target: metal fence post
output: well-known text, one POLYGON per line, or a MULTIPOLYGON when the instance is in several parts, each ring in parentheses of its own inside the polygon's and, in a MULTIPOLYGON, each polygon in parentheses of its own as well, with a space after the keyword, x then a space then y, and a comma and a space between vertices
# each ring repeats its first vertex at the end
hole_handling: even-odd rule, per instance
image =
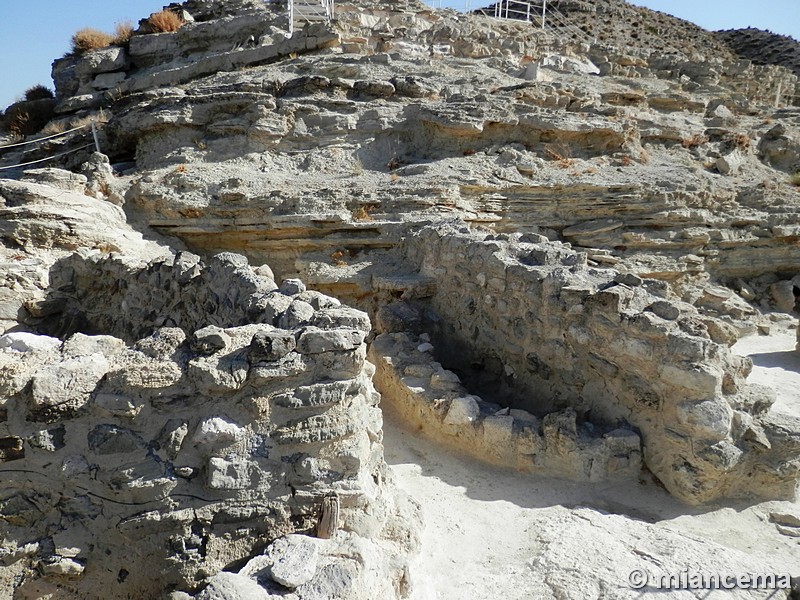
POLYGON ((101 153, 96 127, 95 122, 93 119, 91 122, 91 128, 95 146, 96 152, 101 153))

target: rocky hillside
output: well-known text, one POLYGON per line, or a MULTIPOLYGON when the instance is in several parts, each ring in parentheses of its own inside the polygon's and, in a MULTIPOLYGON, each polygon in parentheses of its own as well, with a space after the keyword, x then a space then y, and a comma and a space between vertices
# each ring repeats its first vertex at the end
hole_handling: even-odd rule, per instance
POLYGON ((56 59, 50 130, 65 134, 1 151, 2 167, 59 157, 0 185, 3 278, 0 282, 0 467, 17 474, 0 496, 0 519, 11 527, 3 537, 2 595, 86 597, 114 585, 120 597, 347 598, 401 597, 412 593, 408 561, 417 544, 416 508, 387 478, 378 401, 442 443, 484 461, 543 476, 635 487, 644 472, 684 503, 793 501, 800 473, 800 416, 773 409, 775 391, 747 381, 753 362, 730 351, 739 336, 792 327, 800 280, 800 108, 793 105, 799 78, 788 69, 739 58, 716 36, 684 22, 617 1, 555 3, 573 25, 547 31, 523 22, 433 9, 413 1, 337 4, 335 19, 290 24, 283 6, 254 0, 189 0, 168 7, 183 23, 176 31, 153 33, 147 22, 127 43, 56 59), (143 566, 132 575, 123 558, 123 547, 143 566), (92 151, 91 120, 103 154, 92 151))
POLYGON ((770 65, 780 65, 791 69, 796 75, 800 76, 800 42, 790 37, 752 28, 717 31, 716 36, 723 40, 734 52, 743 57, 752 60, 755 64, 770 65))

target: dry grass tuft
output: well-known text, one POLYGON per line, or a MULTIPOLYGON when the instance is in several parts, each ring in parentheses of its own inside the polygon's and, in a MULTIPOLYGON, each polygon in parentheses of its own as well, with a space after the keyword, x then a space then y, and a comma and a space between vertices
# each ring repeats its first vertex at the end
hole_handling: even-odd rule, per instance
POLYGON ((683 139, 681 143, 683 147, 688 149, 698 147, 708 142, 709 138, 702 134, 695 134, 690 137, 683 139))
POLYGON ((111 45, 114 41, 114 36, 93 28, 83 28, 74 34, 71 39, 72 53, 80 55, 90 51, 107 47, 111 45))
POLYGON ((148 18, 148 22, 153 31, 157 33, 164 32, 173 32, 178 30, 184 23, 182 19, 175 13, 169 10, 163 10, 160 12, 154 13, 148 18))
POLYGON ((23 109, 17 109, 15 108, 8 111, 5 116, 6 130, 15 137, 21 137, 28 134, 30 117, 29 113, 23 109))
POLYGON ((751 139, 749 135, 745 133, 738 133, 736 134, 732 134, 731 141, 735 147, 741 150, 746 150, 750 147, 751 143, 751 139))
POLYGON ((347 253, 343 250, 337 250, 330 254, 330 257, 334 266, 345 266, 348 264, 345 259, 347 253))
POLYGON ((132 23, 128 20, 119 22, 115 26, 115 33, 113 41, 114 45, 125 46, 134 34, 134 28, 132 23))
POLYGON ((797 172, 792 175, 789 177, 790 184, 796 187, 800 187, 800 172, 797 172))
POLYGON ((40 132, 41 134, 46 136, 50 135, 54 135, 62 133, 67 130, 66 122, 62 121, 53 121, 46 125, 40 132))
POLYGON ((352 213, 353 219, 357 221, 372 221, 373 219, 371 212, 375 210, 378 206, 374 204, 365 204, 357 207, 352 213))
POLYGON ((556 144, 548 143, 543 146, 544 153, 551 159, 557 162, 559 167, 565 169, 571 167, 574 162, 571 156, 571 150, 568 145, 561 143, 556 144))
POLYGON ((11 134, 18 137, 36 134, 44 128, 53 116, 54 101, 51 99, 42 99, 13 105, 6 111, 5 118, 5 122, 6 130, 11 134))

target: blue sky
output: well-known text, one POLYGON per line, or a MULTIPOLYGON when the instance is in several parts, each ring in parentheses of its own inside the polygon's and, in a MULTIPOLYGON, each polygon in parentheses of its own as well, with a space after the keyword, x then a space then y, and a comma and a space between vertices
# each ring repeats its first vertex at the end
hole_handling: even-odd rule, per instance
MULTIPOLYGON (((71 34, 84 27, 91 27, 112 32, 116 22, 127 20, 136 23, 169 2, 161 0, 0 0, 2 15, 0 19, 0 108, 4 108, 21 96, 27 88, 39 83, 52 87, 50 68, 53 60, 69 50, 71 34)), ((633 0, 633 4, 645 6, 692 21, 708 29, 722 29, 754 26, 800 39, 800 0, 633 0)), ((464 6, 464 0, 442 0, 445 6, 464 6)), ((491 3, 471 0, 472 6, 491 3)))

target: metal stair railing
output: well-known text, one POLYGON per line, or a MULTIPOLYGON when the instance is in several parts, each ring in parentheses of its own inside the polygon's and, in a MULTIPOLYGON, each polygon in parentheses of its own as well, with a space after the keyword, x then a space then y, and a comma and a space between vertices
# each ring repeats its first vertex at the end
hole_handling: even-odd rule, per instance
MULTIPOLYGON (((552 38, 557 39, 565 33, 569 33, 579 41, 591 45, 597 41, 579 27, 550 1, 546 0, 497 0, 494 4, 474 11, 489 16, 500 19, 520 20, 536 24, 552 38)), ((462 0, 464 6, 455 9, 467 13, 473 12, 472 6, 473 0, 462 0)), ((442 8, 442 0, 429 0, 429 4, 442 8)), ((449 6, 453 6, 458 3, 449 2, 449 6)))
POLYGON ((306 24, 314 22, 322 22, 329 23, 333 20, 335 8, 334 0, 287 0, 288 16, 288 28, 290 37, 296 31, 303 28, 306 24))
POLYGON ((501 0, 495 4, 495 18, 513 19, 524 20, 528 22, 532 21, 533 16, 541 16, 541 23, 543 29, 545 26, 547 4, 546 0, 541 0, 541 2, 534 2, 526 0, 501 0))
POLYGON ((593 38, 573 22, 563 13, 551 5, 548 12, 548 18, 551 23, 556 25, 559 28, 574 35, 578 40, 591 45, 596 42, 593 38))

